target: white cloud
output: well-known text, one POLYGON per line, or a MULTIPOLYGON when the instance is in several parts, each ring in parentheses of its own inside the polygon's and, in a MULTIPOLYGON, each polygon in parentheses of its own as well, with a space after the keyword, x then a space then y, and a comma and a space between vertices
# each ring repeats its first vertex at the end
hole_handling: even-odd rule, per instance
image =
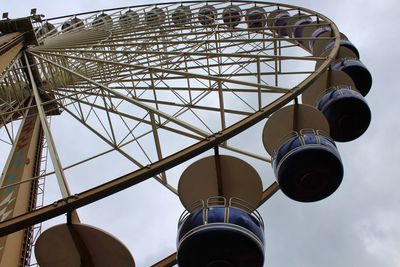
POLYGON ((398 226, 400 223, 400 215, 395 210, 387 211, 383 210, 373 214, 372 218, 362 220, 358 224, 358 234, 363 242, 366 251, 375 257, 379 258, 383 262, 385 262, 387 266, 400 266, 400 252, 398 248, 400 247, 400 230, 398 226))
MULTIPOLYGON (((363 61, 371 71, 374 81, 372 91, 367 97, 373 112, 371 126, 365 135, 355 142, 339 145, 345 166, 345 178, 339 190, 330 198, 317 203, 301 204, 287 199, 282 193, 278 193, 260 209, 266 222, 267 258, 265 266, 280 267, 293 266, 300 267, 375 266, 386 267, 400 266, 400 231, 398 227, 400 220, 398 206, 400 198, 397 190, 399 186, 398 171, 400 125, 398 115, 398 104, 400 97, 397 75, 399 51, 395 46, 399 43, 396 25, 400 25, 397 8, 397 1, 348 1, 344 0, 332 1, 293 1, 288 2, 301 5, 320 12, 332 19, 347 36, 358 46, 363 61)), ((181 208, 177 198, 168 191, 163 189, 155 182, 151 181, 81 209, 84 221, 103 228, 119 237, 131 250, 137 260, 139 267, 148 265, 171 253, 174 248, 176 225, 181 208), (125 218, 120 219, 122 210, 125 218), (136 196, 134 201, 130 198, 136 196)), ((38 13, 44 13, 49 17, 76 13, 90 10, 145 3, 145 1, 66 1, 58 2, 41 0, 33 3, 18 5, 9 1, 2 3, 0 12, 9 11, 11 17, 27 16, 31 6, 38 8, 38 13)), ((109 164, 106 178, 111 177, 112 170, 121 164, 109 164)), ((263 173, 266 182, 272 180, 271 171, 263 173)), ((93 168, 85 171, 91 173, 91 177, 96 177, 99 171, 93 168)), ((77 181, 83 178, 75 174, 72 180, 77 181)), ((71 146, 70 151, 78 148, 71 146)), ((248 145, 255 150, 255 145, 248 145)), ((75 155, 68 155, 73 159, 75 155)), ((64 216, 57 219, 64 220, 64 216)))

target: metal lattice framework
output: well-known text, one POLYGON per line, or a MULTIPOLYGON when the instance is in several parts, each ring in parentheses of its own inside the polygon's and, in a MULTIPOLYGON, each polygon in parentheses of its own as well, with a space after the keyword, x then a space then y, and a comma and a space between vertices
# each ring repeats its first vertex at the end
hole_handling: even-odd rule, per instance
MULTIPOLYGON (((63 197, 50 205, 34 207, 31 211, 15 217, 3 218, 0 223, 1 236, 6 235, 77 209, 153 177, 174 194, 178 194, 176 187, 176 178, 169 176, 168 170, 216 146, 237 155, 250 157, 270 163, 270 158, 255 153, 230 142, 231 138, 251 127, 295 99, 332 63, 339 47, 340 35, 334 23, 322 15, 306 9, 287 5, 262 2, 235 1, 231 2, 194 1, 118 8, 84 13, 48 19, 40 22, 32 21, 39 44, 23 48, 0 76, 1 141, 11 149, 16 140, 16 129, 27 116, 32 108, 37 109, 54 167, 22 182, 30 182, 54 176, 58 179, 63 197), (298 45, 295 38, 276 35, 279 26, 248 29, 244 14, 238 27, 231 27, 221 20, 221 14, 225 7, 232 4, 239 6, 243 12, 255 6, 263 8, 267 15, 278 8, 293 14, 302 14, 324 26, 331 28, 332 36, 320 38, 335 41, 331 54, 317 58, 298 45), (75 192, 70 190, 67 185, 68 175, 64 174, 87 164, 95 164, 104 156, 115 152, 131 163, 130 171, 124 175, 75 192), (96 151, 83 158, 63 164, 64 159, 57 147, 60 140, 52 137, 58 124, 68 127, 65 123, 82 126, 105 149, 96 151), (219 14, 214 23, 207 25, 200 24, 197 13, 205 5, 214 6, 219 14), (146 21, 145 15, 156 7, 165 12, 165 23, 146 21), (189 7, 191 12, 188 20, 178 23, 172 13, 181 6, 189 7), (140 21, 132 21, 131 17, 123 15, 128 11, 136 11, 140 21), (79 18, 81 22, 68 27, 63 23, 79 18), (46 123, 48 115, 52 117, 52 128, 46 123), (110 19, 101 19, 103 14, 108 14, 110 19), (48 28, 48 23, 54 24, 55 28, 48 28), (179 143, 175 145, 170 140, 175 140, 179 143)), ((273 182, 265 186, 261 204, 265 202, 279 187, 273 182)), ((172 255, 154 266, 172 266, 176 258, 172 255)), ((69 140, 85 143, 78 136, 69 140)), ((12 184, 0 189, 5 190, 12 184)))

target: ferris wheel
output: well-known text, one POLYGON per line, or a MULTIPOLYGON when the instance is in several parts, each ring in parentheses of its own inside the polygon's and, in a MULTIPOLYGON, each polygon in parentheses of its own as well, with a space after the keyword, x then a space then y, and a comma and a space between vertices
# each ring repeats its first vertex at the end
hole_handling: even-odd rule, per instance
POLYGON ((33 266, 35 259, 40 266, 135 266, 133 254, 118 238, 81 220, 78 209, 152 178, 178 198, 185 209, 177 223, 177 251, 152 266, 263 266, 265 236, 263 218, 256 210, 279 189, 288 197, 296 201, 307 202, 320 201, 335 192, 343 178, 343 165, 335 142, 349 142, 361 136, 369 126, 371 113, 365 98, 371 87, 372 79, 356 48, 331 20, 312 10, 290 5, 253 1, 186 1, 124 7, 49 18, 34 13, 27 18, 0 20, 0 130, 1 150, 7 152, 0 184, 0 266, 33 266), (64 214, 68 215, 65 222, 42 231, 40 223, 64 214), (45 185, 56 181, 60 192, 47 192, 45 185), (254 163, 268 169, 261 175, 254 163))

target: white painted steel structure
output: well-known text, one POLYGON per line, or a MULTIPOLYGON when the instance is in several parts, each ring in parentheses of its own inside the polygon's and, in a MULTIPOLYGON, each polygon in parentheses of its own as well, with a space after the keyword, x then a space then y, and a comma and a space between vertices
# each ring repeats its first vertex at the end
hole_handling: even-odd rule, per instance
MULTIPOLYGON (((232 2, 205 1, 191 1, 127 7, 76 14, 33 22, 39 45, 24 48, 0 76, 1 141, 11 146, 15 142, 15 133, 20 121, 36 103, 54 168, 54 172, 42 173, 23 182, 29 182, 56 175, 64 198, 14 218, 5 218, 0 224, 1 234, 5 235, 76 209, 136 184, 149 178, 153 178, 176 195, 176 178, 170 177, 168 170, 216 146, 240 157, 245 156, 269 163, 271 158, 230 142, 231 138, 254 125, 296 98, 332 63, 338 50, 340 35, 334 23, 322 15, 306 9, 289 5, 261 2, 231 1, 242 11, 239 24, 235 27, 223 23, 222 12, 232 2), (315 56, 299 45, 296 38, 277 35, 280 26, 267 26, 267 16, 276 9, 286 10, 291 15, 301 14, 331 29, 332 37, 321 37, 321 41, 332 40, 336 43, 330 53, 323 57, 315 56), (46 117, 60 112, 52 117, 53 125, 58 125, 57 121, 74 121, 109 148, 63 165, 57 153, 57 142, 52 137, 52 130, 46 123, 46 117), (84 190, 75 192, 68 189, 66 172, 90 164, 94 166, 104 156, 115 152, 133 164, 128 173, 84 190), (217 19, 207 17, 207 23, 200 21, 199 10, 205 6, 217 12, 217 19), (263 9, 266 15, 259 24, 249 21, 246 11, 255 8, 262 19, 263 9), (30 69, 36 69, 36 77, 30 69)), ((264 185, 263 203, 278 189, 276 183, 264 185)), ((172 266, 175 257, 171 256, 154 266, 172 266)), ((78 136, 70 140, 75 141, 85 149, 85 141, 78 136)), ((313 38, 303 38, 304 43, 313 38)))

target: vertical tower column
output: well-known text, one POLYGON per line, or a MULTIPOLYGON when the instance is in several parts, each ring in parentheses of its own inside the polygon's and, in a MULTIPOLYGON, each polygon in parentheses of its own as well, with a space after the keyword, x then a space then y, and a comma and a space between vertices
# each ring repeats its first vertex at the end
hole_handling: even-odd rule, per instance
MULTIPOLYGON (((34 176, 36 170, 37 164, 35 164, 39 150, 41 133, 40 121, 35 107, 28 111, 21 124, 18 135, 8 159, 8 163, 3 172, 3 176, 0 182, 1 187, 6 187, 0 191, 0 222, 28 211, 31 207, 31 202, 35 199, 31 197, 35 184, 33 181, 17 184, 16 183, 26 180, 34 176)), ((25 236, 27 229, 0 238, 0 267, 13 266, 20 266, 21 261, 24 248, 25 236)))

